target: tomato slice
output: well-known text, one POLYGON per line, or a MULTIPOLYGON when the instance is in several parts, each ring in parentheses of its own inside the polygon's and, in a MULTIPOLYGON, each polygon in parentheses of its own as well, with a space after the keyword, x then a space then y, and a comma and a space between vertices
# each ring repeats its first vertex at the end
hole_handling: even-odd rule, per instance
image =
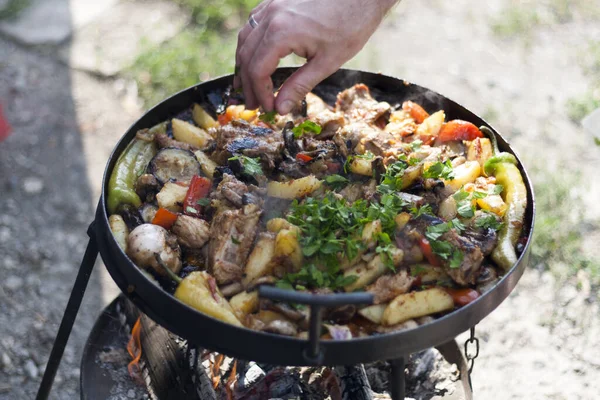
POLYGON ((307 163, 313 160, 313 157, 306 155, 307 154, 298 153, 296 156, 296 160, 306 163, 307 163))
POLYGON ((415 120, 415 122, 419 124, 423 122, 429 115, 420 105, 411 101, 405 101, 402 105, 402 110, 409 112, 410 116, 415 120))
POLYGON ((434 266, 441 266, 441 264, 439 260, 435 255, 433 252, 431 245, 428 240, 424 237, 422 237, 419 241, 418 243, 424 257, 427 259, 428 263, 434 266))
POLYGON ((456 289, 446 288, 446 290, 452 297, 456 306, 464 306, 477 299, 481 295, 475 290, 470 288, 456 289))
POLYGON ((202 210, 202 206, 198 202, 200 199, 205 198, 209 194, 212 183, 209 179, 195 175, 191 180, 184 202, 183 207, 183 212, 188 215, 195 216, 199 216, 202 210))
POLYGON ((466 140, 471 141, 477 138, 485 137, 480 130, 475 125, 470 122, 462 120, 457 119, 448 122, 444 124, 440 130, 438 137, 440 141, 445 142, 455 140, 466 140))
POLYGON ((166 209, 161 207, 156 213, 151 223, 162 227, 168 230, 171 228, 178 218, 178 214, 172 212, 166 209))

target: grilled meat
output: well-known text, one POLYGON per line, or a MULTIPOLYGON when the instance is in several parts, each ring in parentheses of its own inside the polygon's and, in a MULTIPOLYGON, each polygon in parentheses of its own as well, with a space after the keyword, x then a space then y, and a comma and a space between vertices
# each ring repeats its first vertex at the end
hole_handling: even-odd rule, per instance
POLYGON ((213 218, 210 230, 210 241, 208 247, 208 257, 209 267, 217 282, 221 285, 241 280, 244 266, 255 238, 259 219, 262 212, 256 204, 248 204, 241 209, 231 210, 223 210, 217 213, 213 218))
POLYGON ((227 200, 232 205, 236 207, 241 207, 244 203, 243 198, 249 191, 247 185, 237 179, 232 175, 225 173, 221 181, 218 185, 215 191, 212 191, 211 198, 219 200, 227 200))
POLYGON ((178 242, 181 246, 193 249, 199 249, 210 239, 210 225, 204 220, 186 215, 180 215, 177 219, 171 230, 177 237, 178 242))
POLYGON ((390 112, 391 108, 390 104, 386 102, 379 102, 372 98, 369 88, 363 84, 358 84, 338 94, 335 109, 338 112, 342 112, 348 120, 355 121, 364 121, 370 124, 375 123, 381 117, 390 112))
POLYGON ((407 293, 410 289, 415 279, 415 278, 409 275, 406 270, 402 270, 394 275, 384 275, 379 278, 372 284, 367 287, 367 291, 374 293, 374 304, 379 304, 386 303, 392 300, 396 297, 401 294, 407 293))
POLYGON ((459 235, 455 230, 451 230, 440 237, 447 241, 462 252, 464 256, 463 260, 458 268, 447 268, 446 271, 451 278, 460 285, 467 285, 474 284, 479 274, 479 270, 484 258, 484 256, 480 248, 472 241, 465 237, 459 235))

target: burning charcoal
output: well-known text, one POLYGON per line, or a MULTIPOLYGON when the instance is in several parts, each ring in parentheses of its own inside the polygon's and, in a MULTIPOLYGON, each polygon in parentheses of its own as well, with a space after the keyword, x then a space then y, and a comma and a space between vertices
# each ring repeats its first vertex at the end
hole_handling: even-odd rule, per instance
POLYGON ((238 390, 243 391, 251 387, 263 378, 266 374, 264 370, 255 363, 252 362, 248 364, 248 368, 240 374, 240 376, 238 379, 238 390))
POLYGON ((365 370, 364 366, 361 364, 357 366, 352 366, 336 367, 335 369, 340 381, 342 396, 342 400, 370 400, 373 398, 371 389, 365 370))

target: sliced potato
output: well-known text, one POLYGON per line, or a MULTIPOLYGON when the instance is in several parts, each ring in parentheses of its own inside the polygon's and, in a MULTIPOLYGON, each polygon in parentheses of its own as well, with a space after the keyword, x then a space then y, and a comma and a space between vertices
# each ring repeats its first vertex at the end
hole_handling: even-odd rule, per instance
POLYGON ((250 292, 243 291, 236 295, 231 298, 229 302, 233 310, 237 317, 241 320, 248 314, 258 311, 259 301, 258 291, 255 290, 250 292))
POLYGON ((359 314, 365 318, 377 324, 380 324, 385 310, 389 304, 379 304, 377 305, 372 305, 364 308, 358 311, 359 314))
POLYGON ((287 199, 301 198, 308 195, 320 187, 323 181, 318 180, 313 174, 305 177, 286 182, 268 181, 267 194, 273 197, 287 199))
POLYGON ((390 302, 383 314, 381 324, 388 326, 395 325, 413 318, 425 316, 452 309, 454 308, 454 302, 451 295, 442 289, 438 288, 433 288, 418 292, 412 292, 400 295, 390 302))
POLYGON ((204 271, 194 271, 180 283, 175 292, 174 296, 186 304, 208 315, 236 326, 243 326, 234 313, 232 308, 216 286, 216 283, 210 284, 209 281, 215 279, 204 271))
POLYGON ((188 186, 184 186, 177 183, 171 182, 167 182, 156 196, 157 204, 158 202, 159 207, 165 208, 171 211, 176 212, 180 212, 182 209, 183 203, 188 190, 188 186))
POLYGON ((480 208, 484 210, 489 211, 501 217, 505 214, 508 207, 500 195, 491 194, 484 197, 486 198, 477 199, 477 204, 480 208))
POLYGON ((209 113, 204 110, 199 104, 194 104, 192 111, 192 116, 195 123, 200 127, 205 130, 218 126, 217 121, 211 117, 209 113))
POLYGON ((437 267, 429 264, 419 263, 420 264, 411 265, 411 275, 414 275, 420 277, 422 283, 434 283, 444 279, 449 278, 445 271, 441 267, 437 267))
POLYGON ((189 144, 195 147, 202 148, 204 147, 213 139, 206 131, 187 122, 179 119, 172 119, 173 135, 176 140, 189 144))
POLYGON ((404 226, 408 223, 411 218, 411 214, 410 214, 406 212, 401 212, 395 217, 395 221, 397 229, 400 230, 404 228, 404 226))
POLYGON ((368 176, 372 176, 373 172, 372 165, 372 160, 363 158, 354 157, 351 162, 349 167, 351 172, 359 175, 368 176))
POLYGON ((445 114, 443 109, 432 114, 428 117, 420 124, 418 126, 416 132, 417 136, 423 135, 430 136, 437 136, 445 120, 445 114))
POLYGON ((453 169, 454 173, 454 179, 444 181, 445 185, 450 188, 451 188, 453 192, 459 191, 461 187, 468 183, 474 182, 481 174, 481 167, 477 161, 468 161, 463 164, 453 169))
POLYGON ((270 273, 273 267, 272 260, 275 253, 275 235, 267 233, 261 233, 246 263, 244 276, 242 282, 245 287, 249 286, 253 281, 260 277, 270 273))
POLYGON ((213 178, 214 172, 217 166, 217 164, 213 161, 202 151, 198 149, 194 154, 200 164, 202 171, 205 175, 211 179, 213 178))
POLYGON ((282 230, 285 229, 291 230, 295 232, 299 235, 300 233, 300 228, 283 218, 273 218, 267 222, 266 227, 269 232, 277 233, 282 230))
POLYGON ((290 261, 296 270, 298 270, 302 267, 303 257, 302 250, 299 242, 297 233, 293 230, 287 229, 282 229, 277 235, 275 239, 275 245, 274 254, 275 258, 286 259, 290 261))
MULTIPOLYGON (((362 262, 352 268, 348 269, 344 272, 344 276, 357 276, 357 279, 352 283, 344 287, 344 290, 348 292, 354 291, 362 288, 374 282, 379 277, 389 270, 388 266, 385 264, 380 255, 376 255, 369 263, 362 262)), ((395 248, 393 257, 395 266, 399 265, 403 257, 403 251, 395 248)))
POLYGON ((109 217, 109 225, 112 233, 117 243, 121 249, 125 252, 127 251, 127 238, 129 234, 129 231, 121 215, 114 214, 109 217))
POLYGON ((493 156, 493 151, 490 139, 486 138, 477 138, 470 142, 467 149, 467 160, 472 161, 477 161, 483 169, 484 163, 493 156))
POLYGON ((400 188, 405 189, 413 185, 416 180, 422 175, 423 169, 423 163, 419 163, 419 164, 408 167, 404 172, 402 179, 402 184, 400 188))

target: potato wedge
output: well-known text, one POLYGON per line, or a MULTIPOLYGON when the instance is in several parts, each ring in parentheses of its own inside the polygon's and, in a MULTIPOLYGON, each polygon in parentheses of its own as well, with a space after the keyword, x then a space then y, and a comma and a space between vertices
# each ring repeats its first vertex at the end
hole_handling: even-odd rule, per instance
MULTIPOLYGON (((362 262, 352 268, 348 269, 344 272, 344 276, 356 276, 359 278, 352 283, 344 287, 344 290, 348 292, 354 291, 362 288, 374 282, 379 277, 389 270, 388 266, 385 264, 380 255, 376 255, 369 263, 362 262)), ((403 257, 403 252, 399 249, 395 249, 394 253, 394 265, 399 265, 403 257)))
POLYGON ((204 110, 199 104, 195 103, 192 110, 192 117, 195 123, 204 130, 208 130, 210 128, 218 126, 217 121, 211 117, 209 113, 204 110))
POLYGON ((491 194, 484 197, 486 198, 477 199, 477 205, 482 209, 493 213, 501 217, 505 214, 508 207, 500 195, 491 194))
POLYGON ((285 182, 269 181, 267 188, 267 195, 278 198, 287 199, 301 198, 310 194, 321 186, 322 182, 313 175, 310 175, 305 177, 285 182))
POLYGON ((121 249, 126 253, 127 247, 127 238, 129 234, 129 231, 121 215, 115 214, 109 216, 109 225, 112 233, 113 233, 115 240, 121 249))
POLYGON ((416 132, 417 136, 423 135, 430 136, 437 136, 445 120, 445 114, 443 109, 432 114, 428 117, 420 124, 418 126, 416 132))
POLYGON ((372 165, 372 160, 363 158, 358 158, 354 157, 351 162, 349 168, 351 172, 359 175, 368 176, 372 176, 373 172, 372 165))
POLYGON ((275 253, 275 235, 271 233, 261 233, 246 263, 244 274, 242 281, 244 287, 247 287, 256 279, 270 273, 273 267, 272 260, 275 253))
POLYGON ((194 153, 196 158, 200 164, 202 171, 208 178, 212 179, 217 165, 214 161, 212 161, 203 151, 199 150, 194 153))
POLYGON ((467 160, 472 161, 477 161, 483 169, 484 163, 493 156, 493 151, 490 139, 486 138, 477 138, 470 142, 467 149, 467 160))
POLYGON ((273 218, 267 222, 266 227, 269 232, 277 233, 282 230, 285 229, 291 230, 295 232, 299 235, 301 233, 300 228, 283 218, 273 218))
POLYGON ((177 183, 167 182, 156 196, 157 204, 158 202, 159 207, 165 208, 171 211, 176 212, 181 212, 183 203, 188 190, 188 186, 183 186, 177 183))
POLYGON ((394 218, 396 225, 396 229, 400 230, 404 228, 411 218, 411 214, 410 214, 406 212, 401 212, 394 218))
POLYGON ((415 181, 422 175, 423 169, 423 163, 419 163, 419 164, 408 167, 404 172, 402 179, 402 184, 401 188, 404 189, 409 187, 414 184, 415 181))
POLYGON ((297 233, 293 230, 287 229, 283 229, 276 235, 275 242, 274 257, 289 260, 293 266, 295 270, 299 270, 302 266, 303 258, 302 250, 299 242, 297 233))
POLYGON ((204 271, 194 271, 180 283, 175 292, 174 296, 186 304, 212 317, 236 326, 243 326, 234 313, 232 308, 216 286, 216 282, 212 284, 208 281, 215 279, 204 271))
POLYGON ((432 288, 418 292, 412 292, 400 295, 390 302, 383 314, 381 324, 388 326, 395 325, 413 318, 419 317, 453 309, 454 303, 452 296, 442 289, 438 288, 432 288))
POLYGON ((416 264, 411 265, 411 275, 415 276, 420 277, 423 284, 434 283, 444 279, 449 278, 445 271, 441 267, 437 267, 432 265, 423 263, 416 264))
POLYGON ((365 318, 377 324, 380 324, 385 310, 389 304, 379 304, 377 305, 372 305, 364 308, 358 311, 359 314, 365 318))
POLYGON ((454 173, 454 179, 444 181, 445 185, 450 188, 455 192, 459 190, 465 184, 474 182, 481 174, 481 167, 477 161, 468 161, 463 164, 453 169, 454 173))
POLYGON ((213 138, 204 130, 189 123, 185 121, 174 118, 172 119, 173 135, 176 140, 186 143, 198 148, 204 148, 213 138))
POLYGON ((259 291, 255 290, 250 292, 243 291, 236 295, 231 298, 229 302, 232 308, 238 319, 242 320, 245 316, 258 310, 259 300, 258 292, 259 291))

